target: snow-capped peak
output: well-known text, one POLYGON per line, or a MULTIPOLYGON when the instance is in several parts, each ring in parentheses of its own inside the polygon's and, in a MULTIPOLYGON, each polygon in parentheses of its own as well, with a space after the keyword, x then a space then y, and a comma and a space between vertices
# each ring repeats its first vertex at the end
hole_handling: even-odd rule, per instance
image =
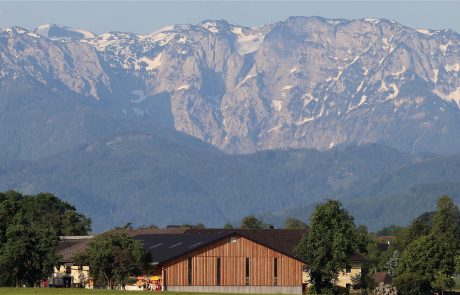
POLYGON ((64 40, 71 40, 92 39, 96 37, 96 35, 89 31, 77 28, 72 28, 64 26, 61 26, 53 24, 45 24, 37 27, 33 32, 40 35, 51 39, 64 40))
POLYGON ((10 33, 23 34, 29 32, 29 31, 19 26, 11 26, 13 27, 1 28, 0 30, 1 32, 10 33))

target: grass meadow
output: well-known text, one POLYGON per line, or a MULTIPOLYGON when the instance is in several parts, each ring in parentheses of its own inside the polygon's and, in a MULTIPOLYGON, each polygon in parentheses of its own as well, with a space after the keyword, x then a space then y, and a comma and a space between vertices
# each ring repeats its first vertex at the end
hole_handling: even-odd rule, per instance
MULTIPOLYGON (((91 295, 130 294, 154 294, 183 295, 196 295, 209 294, 211 293, 173 292, 155 292, 133 291, 107 290, 92 290, 73 288, 0 288, 0 295, 91 295)), ((233 294, 225 293, 227 295, 231 295, 233 294)))

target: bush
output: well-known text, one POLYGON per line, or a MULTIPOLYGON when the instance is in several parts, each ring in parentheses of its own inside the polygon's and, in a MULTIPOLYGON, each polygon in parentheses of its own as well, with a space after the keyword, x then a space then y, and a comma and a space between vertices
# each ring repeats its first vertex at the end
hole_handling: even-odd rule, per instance
POLYGON ((406 273, 400 275, 394 280, 394 284, 397 289, 399 295, 425 295, 431 294, 431 286, 429 281, 415 274, 406 273))

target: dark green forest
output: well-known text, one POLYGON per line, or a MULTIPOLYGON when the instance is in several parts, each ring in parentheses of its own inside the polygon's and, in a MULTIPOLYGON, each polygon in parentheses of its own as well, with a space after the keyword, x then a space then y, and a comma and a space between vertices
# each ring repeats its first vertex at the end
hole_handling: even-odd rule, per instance
POLYGON ((82 214, 76 211, 75 207, 49 193, 41 193, 29 196, 12 191, 0 193, 0 286, 33 286, 40 280, 49 276, 54 266, 60 264, 60 258, 57 254, 57 247, 60 235, 87 235, 91 230, 91 220, 82 214))
POLYGON ((379 145, 345 146, 322 152, 314 150, 286 150, 266 151, 248 155, 229 155, 199 141, 176 132, 165 131, 150 135, 143 134, 120 136, 89 145, 83 145, 65 152, 34 161, 22 161, 0 160, 0 190, 13 189, 31 194, 43 191, 52 191, 92 218, 95 231, 107 229, 116 224, 131 222, 136 225, 148 224, 165 225, 203 222, 207 227, 217 227, 227 223, 235 223, 245 215, 254 214, 280 227, 289 215, 305 221, 317 203, 327 198, 339 199, 356 218, 357 223, 367 225, 372 231, 391 224, 404 225, 419 214, 434 209, 436 197, 443 194, 450 194, 457 202, 460 195, 460 156, 412 155, 379 145))

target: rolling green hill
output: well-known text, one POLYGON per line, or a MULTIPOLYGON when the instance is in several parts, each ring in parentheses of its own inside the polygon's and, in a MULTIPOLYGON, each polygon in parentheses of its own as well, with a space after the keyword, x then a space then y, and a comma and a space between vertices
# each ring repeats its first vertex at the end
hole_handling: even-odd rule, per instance
MULTIPOLYGON (((442 195, 449 195, 458 203, 460 203, 460 156, 447 156, 445 157, 433 157, 422 161, 407 165, 395 170, 382 173, 360 179, 350 186, 348 191, 337 192, 336 198, 340 197, 344 205, 356 219, 356 223, 367 225, 369 229, 376 230, 389 225, 406 225, 415 217, 425 212, 434 210, 437 198, 442 195)), ((305 219, 312 213, 315 203, 311 203, 307 205, 280 211, 273 214, 268 214, 263 217, 270 222, 277 224, 289 216, 305 219)))
MULTIPOLYGON (((378 191, 376 186, 368 183, 375 183, 381 186, 382 176, 407 169, 413 164, 431 158, 413 156, 394 149, 376 145, 338 147, 329 151, 301 150, 266 151, 248 155, 229 155, 221 152, 211 146, 183 134, 168 129, 150 134, 134 134, 116 137, 88 145, 82 145, 67 151, 33 161, 3 161, 0 167, 0 190, 15 189, 28 193, 50 191, 70 202, 93 219, 96 232, 131 221, 136 225, 161 225, 203 222, 208 226, 217 226, 240 219, 243 215, 273 213, 292 208, 306 208, 292 214, 305 218, 309 205, 327 198, 350 200, 361 200, 354 203, 367 204, 369 198, 359 195, 371 189, 378 191)), ((367 225, 381 224, 389 215, 368 216, 367 209, 352 211, 359 220, 363 217, 367 225)), ((385 202, 379 202, 382 209, 389 208, 385 202)), ((406 208, 400 208, 401 214, 405 215, 406 208)), ((275 223, 279 224, 283 221, 278 218, 275 223)), ((371 193, 370 198, 379 194, 371 193)))

